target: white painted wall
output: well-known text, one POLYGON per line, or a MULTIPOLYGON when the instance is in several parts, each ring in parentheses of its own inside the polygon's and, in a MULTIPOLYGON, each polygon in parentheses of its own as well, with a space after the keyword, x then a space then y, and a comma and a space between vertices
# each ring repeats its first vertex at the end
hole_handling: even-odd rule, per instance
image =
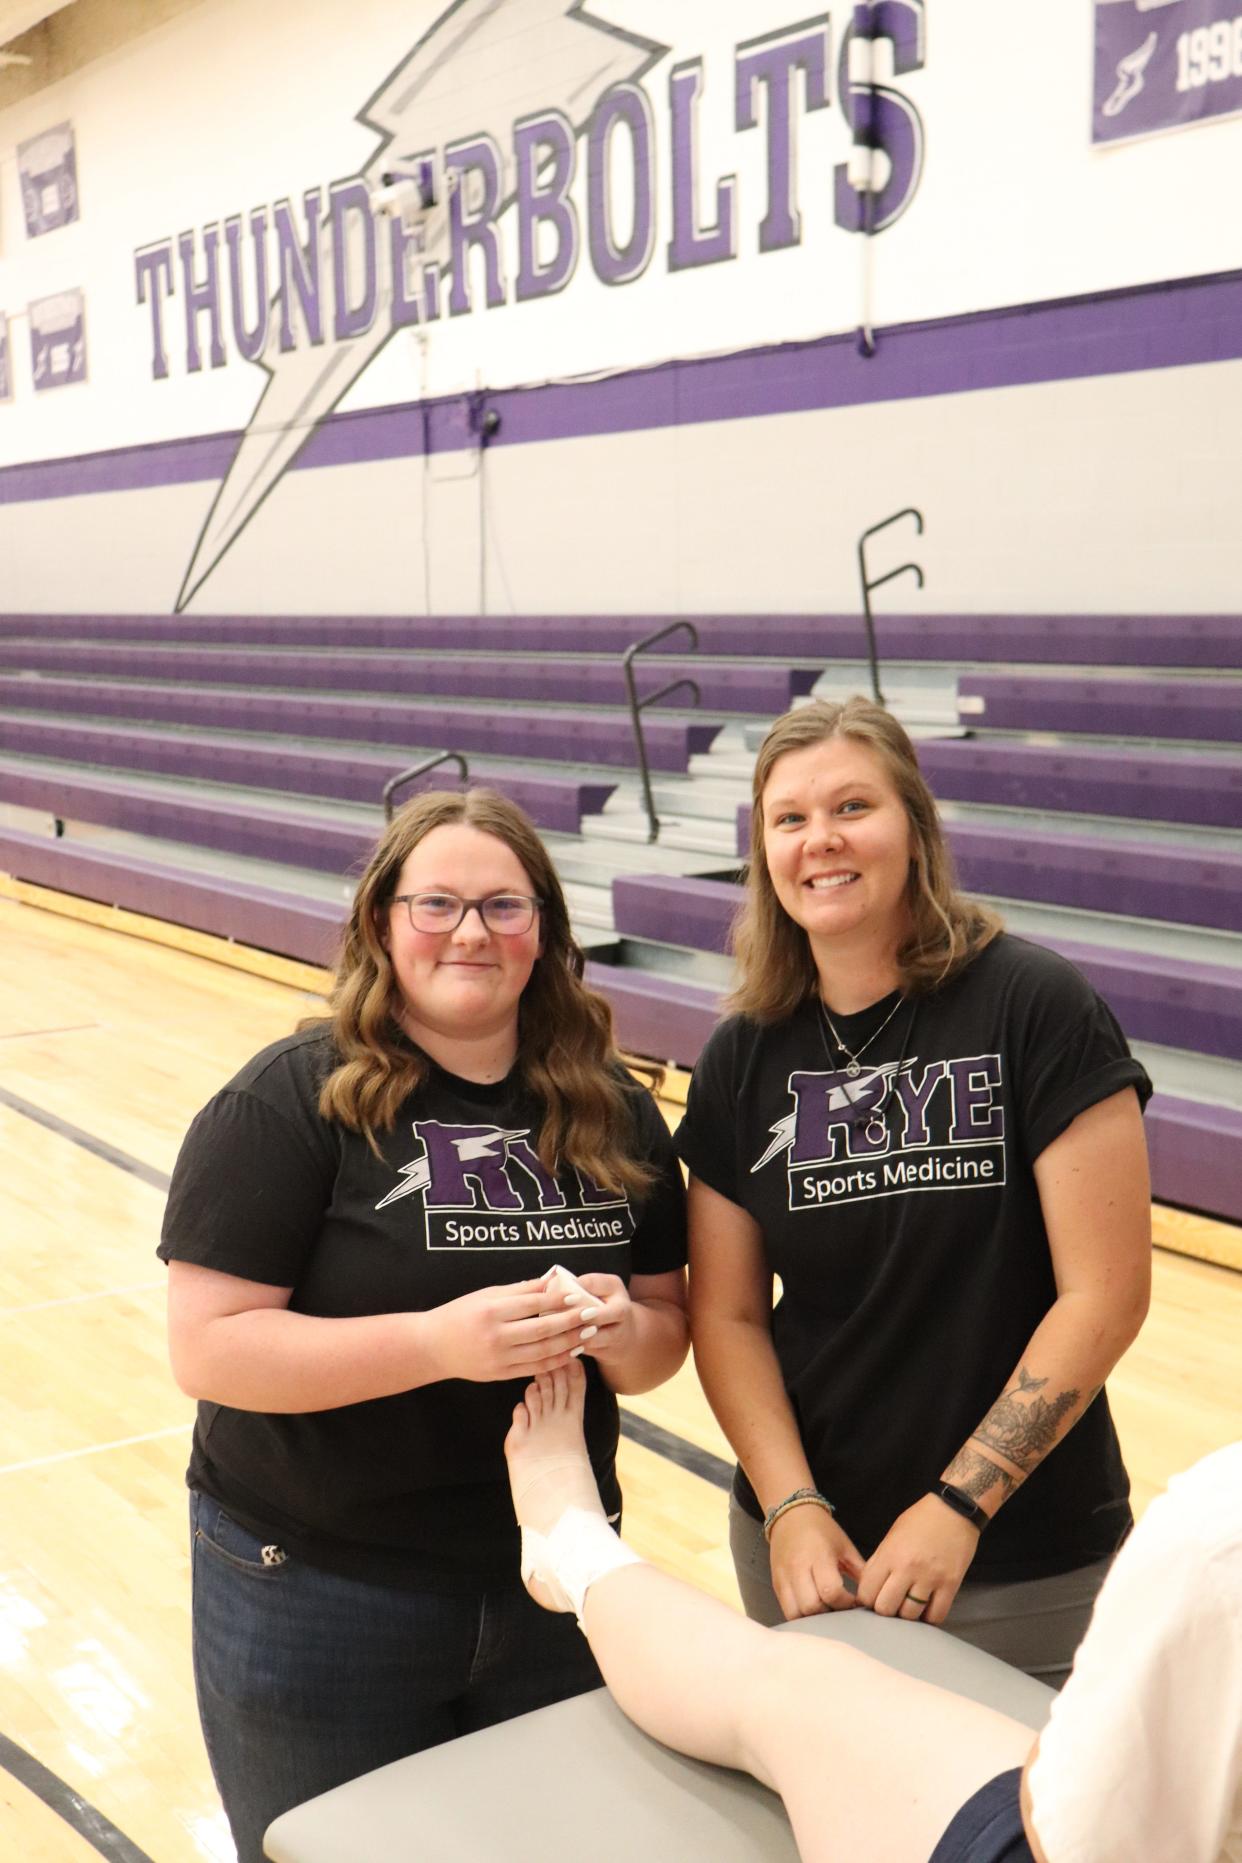
MULTIPOLYGON (((1220 364, 496 450, 488 454, 487 606, 502 611, 854 608, 853 539, 865 523, 910 499, 925 509, 926 605, 938 609, 1229 609, 1238 606, 1242 364, 1220 364)), ((152 380, 149 312, 135 303, 134 249, 362 170, 377 140, 354 116, 442 11, 425 0, 207 0, 0 115, 0 301, 15 340, 16 396, 0 408, 0 467, 246 427, 267 377, 231 353, 227 367, 186 375, 180 296, 168 307, 169 380, 152 380), (18 142, 67 117, 76 131, 83 219, 31 242, 22 229, 15 160, 18 142), (88 385, 31 393, 26 302, 80 284, 87 292, 88 385)), ((872 244, 874 321, 881 326, 1226 270, 1239 262, 1224 178, 1242 167, 1242 120, 1099 152, 1090 149, 1090 10, 1071 0, 1018 10, 982 0, 943 0, 932 7, 925 68, 897 80, 926 124, 927 169, 909 212, 872 244)), ((400 331, 357 380, 342 405, 356 407, 600 371, 847 330, 858 317, 864 244, 832 224, 832 166, 848 155, 849 130, 837 105, 798 122, 802 245, 760 256, 755 233, 764 198, 764 133, 732 130, 734 46, 807 15, 776 0, 598 0, 597 15, 673 48, 643 81, 654 107, 660 177, 656 258, 636 284, 608 290, 584 260, 560 297, 438 322, 424 345, 400 331), (738 175, 741 255, 733 262, 670 275, 663 252, 669 235, 668 66, 698 54, 706 60, 700 132, 704 196, 719 174, 738 175)), ((479 504, 467 454, 287 474, 194 601, 199 610, 401 612, 479 607, 479 504)), ((0 608, 158 611, 171 606, 216 488, 209 485, 5 505, 0 479, 0 608)), ((554 101, 555 76, 531 11, 554 0, 504 0, 517 29, 505 57, 522 109, 554 101)), ((462 59, 459 134, 473 131, 482 78, 462 59)), ((901 583, 880 599, 905 608, 919 599, 901 583)))

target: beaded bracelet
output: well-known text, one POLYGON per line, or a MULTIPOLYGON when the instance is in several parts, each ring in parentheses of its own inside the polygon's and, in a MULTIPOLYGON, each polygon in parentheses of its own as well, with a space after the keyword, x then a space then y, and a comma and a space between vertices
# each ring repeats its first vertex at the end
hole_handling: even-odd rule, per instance
POLYGON ((816 1489, 809 1487, 801 1487, 767 1512, 763 1524, 764 1541, 770 1543, 772 1529, 781 1516, 796 1507, 807 1504, 815 1505, 825 1510, 831 1515, 835 1515, 835 1507, 825 1496, 816 1489))

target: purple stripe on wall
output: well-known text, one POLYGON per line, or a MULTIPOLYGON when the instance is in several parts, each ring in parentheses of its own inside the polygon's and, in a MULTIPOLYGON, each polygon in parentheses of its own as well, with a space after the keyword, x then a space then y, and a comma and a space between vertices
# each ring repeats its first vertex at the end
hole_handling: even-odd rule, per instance
MULTIPOLYGON (((1234 272, 891 327, 880 332, 876 356, 859 356, 853 333, 624 372, 604 380, 489 391, 486 399, 502 418, 491 447, 532 443, 959 393, 1242 358, 1242 272, 1234 272)), ((0 504, 222 479, 241 435, 232 432, 0 469, 0 504)), ((328 415, 291 467, 295 471, 462 449, 466 432, 463 397, 328 415)))

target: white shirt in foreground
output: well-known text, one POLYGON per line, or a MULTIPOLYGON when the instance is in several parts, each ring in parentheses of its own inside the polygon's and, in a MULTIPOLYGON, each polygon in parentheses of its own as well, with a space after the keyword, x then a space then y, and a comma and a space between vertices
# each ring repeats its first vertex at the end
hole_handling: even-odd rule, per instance
POLYGON ((1099 1598, 1069 1679, 1053 1705, 1029 1779, 1032 1822, 1049 1863, 1242 1863, 1242 1446, 1241 1441, 1209 1456, 1170 1482, 1168 1491, 1151 1504, 1116 1560, 1099 1598))

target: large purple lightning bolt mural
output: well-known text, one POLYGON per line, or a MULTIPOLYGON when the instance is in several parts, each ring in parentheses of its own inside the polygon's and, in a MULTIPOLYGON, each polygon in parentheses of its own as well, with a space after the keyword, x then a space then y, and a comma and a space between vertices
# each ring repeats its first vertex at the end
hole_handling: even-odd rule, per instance
MULTIPOLYGON (((356 181, 355 237, 366 200, 388 171, 401 172, 470 132, 470 147, 490 147, 497 165, 489 218, 496 219, 517 197, 512 126, 537 108, 542 118, 557 113, 581 137, 601 96, 617 83, 639 80, 669 49, 595 17, 578 0, 455 0, 361 110, 356 118, 382 138, 356 181), (513 59, 514 44, 538 36, 538 65, 513 59)), ((180 611, 192 601, 312 436, 318 423, 339 404, 395 332, 392 317, 374 314, 359 334, 338 338, 341 305, 324 340, 291 347, 287 327, 289 293, 283 293, 281 315, 273 296, 263 347, 255 359, 269 377, 195 546, 176 604, 180 611)), ((421 232, 424 273, 448 275, 452 245, 452 194, 444 187, 421 232)), ((377 240, 381 268, 399 241, 377 240)), ((347 272, 339 257, 333 269, 337 295, 347 272)), ((391 298, 395 282, 391 271, 378 288, 391 298)))

